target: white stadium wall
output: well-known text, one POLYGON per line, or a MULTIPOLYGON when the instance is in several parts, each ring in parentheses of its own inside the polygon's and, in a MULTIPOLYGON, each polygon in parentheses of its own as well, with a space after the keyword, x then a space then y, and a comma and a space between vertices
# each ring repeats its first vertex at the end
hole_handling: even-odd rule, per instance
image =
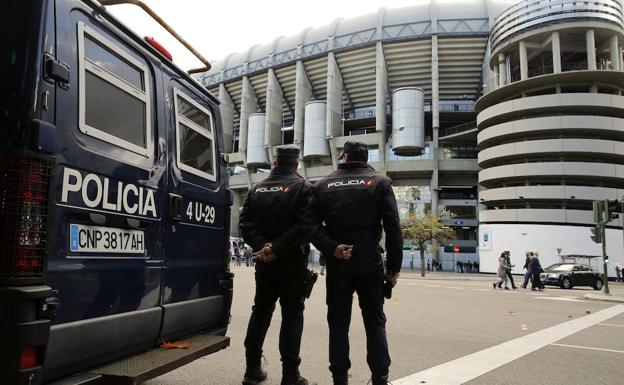
MULTIPOLYGON (((511 260, 514 265, 513 273, 524 273, 523 267, 525 260, 525 251, 537 251, 543 268, 560 261, 556 248, 561 248, 561 254, 602 255, 601 244, 593 243, 590 238, 590 228, 581 226, 541 225, 525 224, 482 224, 479 230, 480 271, 488 273, 495 273, 498 266, 498 259, 502 251, 507 250, 511 251, 511 260), (484 239, 488 234, 488 240, 484 239)), ((607 229, 607 253, 609 257, 609 277, 615 277, 615 263, 624 263, 623 233, 621 229, 607 229)), ((602 258, 592 261, 592 267, 599 268, 602 272, 602 258)), ((588 263, 585 258, 579 263, 588 263)))

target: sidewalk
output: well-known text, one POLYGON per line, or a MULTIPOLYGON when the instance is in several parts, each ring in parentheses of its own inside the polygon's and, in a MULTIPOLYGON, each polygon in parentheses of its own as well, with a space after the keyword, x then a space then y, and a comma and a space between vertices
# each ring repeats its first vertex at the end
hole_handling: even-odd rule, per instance
POLYGON ((464 281, 491 281, 495 276, 494 274, 478 273, 459 273, 439 271, 433 272, 427 271, 425 277, 422 277, 420 271, 414 270, 413 272, 409 270, 403 269, 400 274, 400 279, 412 279, 435 280, 464 281))
POLYGON ((608 296, 604 294, 600 293, 598 294, 588 294, 584 295, 584 298, 587 299, 603 301, 610 302, 624 303, 624 297, 612 294, 608 296))

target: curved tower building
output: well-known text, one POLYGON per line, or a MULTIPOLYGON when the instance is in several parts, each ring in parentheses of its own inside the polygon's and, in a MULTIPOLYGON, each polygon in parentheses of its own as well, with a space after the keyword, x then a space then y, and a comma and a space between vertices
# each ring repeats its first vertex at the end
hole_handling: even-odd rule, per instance
MULTIPOLYGON (((539 250, 543 265, 559 262, 558 254, 602 255, 601 246, 590 241, 590 228, 594 226, 591 201, 624 198, 624 66, 621 49, 624 42, 624 15, 621 0, 596 0, 592 2, 525 0, 509 8, 495 19, 489 39, 490 54, 485 64, 485 93, 476 103, 478 129, 480 204, 480 255, 482 271, 495 271, 498 256, 502 250, 509 250, 516 255, 516 271, 523 265, 518 263, 528 250, 539 250)), ((624 260, 622 248, 622 218, 609 223, 607 243, 611 261, 624 260)), ((601 259, 593 263, 596 268, 603 263, 601 259)))

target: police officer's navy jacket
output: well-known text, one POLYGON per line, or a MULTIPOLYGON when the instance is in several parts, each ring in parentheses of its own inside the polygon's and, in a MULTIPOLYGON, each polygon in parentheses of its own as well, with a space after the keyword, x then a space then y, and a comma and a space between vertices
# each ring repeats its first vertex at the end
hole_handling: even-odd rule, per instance
POLYGON ((386 237, 386 269, 390 272, 399 272, 401 267, 403 242, 396 201, 390 179, 376 174, 374 169, 365 162, 340 163, 337 170, 317 182, 314 186, 318 209, 325 226, 317 228, 313 241, 316 247, 329 258, 333 258, 333 252, 339 244, 350 244, 354 246, 351 261, 363 268, 379 268, 381 261, 378 246, 381 238, 382 222, 386 237))
POLYGON ((315 223, 311 214, 313 195, 312 186, 307 182, 291 167, 274 167, 269 176, 263 181, 251 188, 241 211, 239 222, 239 227, 245 242, 251 246, 254 251, 259 251, 266 243, 271 243, 277 259, 274 263, 278 266, 306 266, 309 249, 309 241, 315 223))

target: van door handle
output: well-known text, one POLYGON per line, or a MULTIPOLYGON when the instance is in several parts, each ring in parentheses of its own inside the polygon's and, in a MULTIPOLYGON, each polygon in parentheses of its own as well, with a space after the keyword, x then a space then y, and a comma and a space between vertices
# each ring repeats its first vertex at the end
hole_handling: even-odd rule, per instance
POLYGON ((180 222, 182 218, 182 197, 179 195, 169 193, 169 219, 174 222, 180 222))

